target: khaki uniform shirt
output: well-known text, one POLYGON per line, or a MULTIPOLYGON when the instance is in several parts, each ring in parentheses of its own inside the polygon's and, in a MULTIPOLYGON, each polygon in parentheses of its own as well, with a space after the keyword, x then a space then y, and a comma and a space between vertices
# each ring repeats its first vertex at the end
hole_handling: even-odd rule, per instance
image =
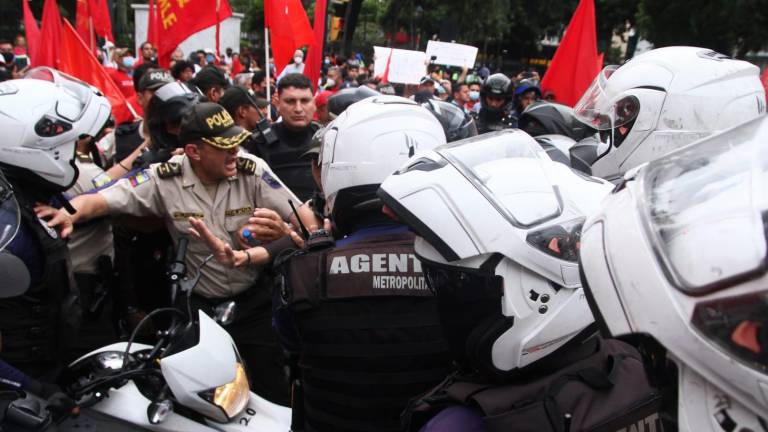
MULTIPOLYGON (((298 203, 298 199, 274 174, 262 159, 241 152, 238 159, 238 171, 236 175, 221 181, 214 198, 210 196, 205 187, 195 174, 186 156, 174 156, 168 163, 152 165, 147 169, 125 178, 100 192, 106 200, 112 214, 122 214, 138 216, 154 216, 163 218, 171 236, 177 245, 180 236, 188 235, 188 216, 202 218, 211 232, 217 237, 238 249, 234 239, 236 233, 247 221, 256 207, 272 209, 284 219, 288 219, 292 213, 288 200, 298 203)), ((259 269, 253 265, 229 270, 212 258, 202 270, 201 278, 194 292, 209 298, 227 298, 241 293, 253 285, 259 274, 259 269)), ((186 259, 187 268, 190 277, 194 271, 211 252, 204 242, 190 236, 186 259)))
MULTIPOLYGON (((72 234, 68 243, 74 273, 85 273, 98 274, 97 261, 98 257, 104 255, 114 259, 114 251, 111 221, 106 217, 101 219, 85 222, 82 226, 78 225, 72 234)), ((71 197, 76 196, 105 185, 111 180, 103 170, 91 160, 90 156, 78 154, 75 161, 79 174, 76 183, 66 193, 71 197)))

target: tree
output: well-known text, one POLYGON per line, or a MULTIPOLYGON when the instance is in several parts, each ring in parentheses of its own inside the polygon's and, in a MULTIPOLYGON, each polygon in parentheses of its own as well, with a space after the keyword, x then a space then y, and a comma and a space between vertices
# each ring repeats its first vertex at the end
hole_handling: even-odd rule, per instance
POLYGON ((768 42, 768 0, 713 0, 694 2, 683 0, 640 0, 637 18, 641 34, 656 46, 685 45, 701 46, 743 59, 749 51, 758 50, 768 42))

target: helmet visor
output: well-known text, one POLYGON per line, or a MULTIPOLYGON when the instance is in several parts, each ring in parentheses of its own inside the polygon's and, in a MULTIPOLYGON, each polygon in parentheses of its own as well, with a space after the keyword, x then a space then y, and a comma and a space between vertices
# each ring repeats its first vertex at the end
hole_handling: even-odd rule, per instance
POLYGON ((2 251, 14 238, 19 228, 20 222, 20 213, 18 203, 14 197, 12 188, 0 173, 0 251, 2 251))
POLYGON ((609 79, 620 66, 612 65, 604 68, 596 78, 578 102, 574 108, 574 116, 580 121, 597 130, 608 130, 623 126, 634 120, 638 115, 640 108, 639 100, 635 96, 629 95, 616 95, 609 91, 609 79))
POLYGON ((518 227, 527 228, 557 217, 561 212, 561 203, 558 193, 547 176, 542 163, 542 158, 548 158, 535 141, 526 134, 519 132, 498 132, 464 140, 438 148, 438 152, 460 171, 488 200, 509 222, 518 227), (517 177, 525 181, 509 182, 509 171, 524 174, 517 177))
POLYGON ((79 120, 83 115, 94 93, 95 88, 84 82, 65 73, 46 67, 39 67, 31 70, 23 77, 26 79, 38 79, 52 82, 56 84, 61 90, 60 96, 56 106, 56 113, 61 117, 72 122, 79 120))
POLYGON ((768 226, 768 149, 764 148, 768 136, 768 119, 762 117, 707 139, 665 157, 649 165, 642 174, 641 181, 644 198, 643 216, 656 252, 672 282, 684 292, 695 295, 731 286, 743 278, 764 273, 766 261, 766 230, 768 226))

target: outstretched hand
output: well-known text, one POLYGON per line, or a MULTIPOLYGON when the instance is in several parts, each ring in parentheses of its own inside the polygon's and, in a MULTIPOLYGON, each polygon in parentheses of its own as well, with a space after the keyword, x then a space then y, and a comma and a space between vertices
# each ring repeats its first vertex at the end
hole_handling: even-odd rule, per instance
POLYGON ((38 203, 34 208, 37 217, 44 220, 47 220, 47 226, 52 228, 59 229, 61 238, 67 238, 73 230, 74 223, 71 215, 64 209, 56 209, 48 205, 38 203))
POLYGON ((233 268, 242 266, 248 264, 249 257, 247 253, 243 251, 234 251, 230 245, 218 238, 212 233, 201 219, 191 217, 187 219, 191 226, 188 231, 190 235, 200 240, 204 241, 212 253, 216 261, 229 268, 233 268))

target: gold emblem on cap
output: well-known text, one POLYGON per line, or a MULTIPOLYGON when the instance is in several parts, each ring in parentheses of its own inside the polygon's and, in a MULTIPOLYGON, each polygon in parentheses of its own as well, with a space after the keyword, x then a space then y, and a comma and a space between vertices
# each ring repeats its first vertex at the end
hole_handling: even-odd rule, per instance
POLYGON ((209 129, 213 129, 215 125, 216 126, 222 126, 229 127, 234 125, 234 121, 231 116, 226 110, 222 109, 221 111, 206 118, 206 123, 209 129))

